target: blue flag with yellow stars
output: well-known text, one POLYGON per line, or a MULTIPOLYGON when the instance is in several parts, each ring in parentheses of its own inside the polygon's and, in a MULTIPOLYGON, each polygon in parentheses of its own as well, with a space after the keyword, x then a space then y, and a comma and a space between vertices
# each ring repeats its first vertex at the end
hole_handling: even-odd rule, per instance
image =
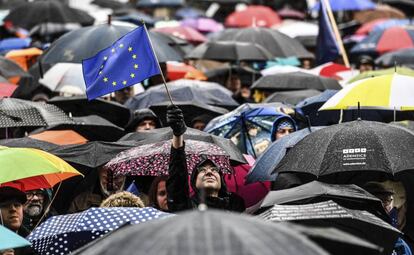
POLYGON ((82 61, 83 75, 86 86, 86 94, 89 101, 103 95, 108 94, 113 92, 138 83, 154 75, 160 74, 160 72, 155 54, 152 49, 145 26, 140 26, 119 39, 109 47, 101 51, 92 57, 82 61))

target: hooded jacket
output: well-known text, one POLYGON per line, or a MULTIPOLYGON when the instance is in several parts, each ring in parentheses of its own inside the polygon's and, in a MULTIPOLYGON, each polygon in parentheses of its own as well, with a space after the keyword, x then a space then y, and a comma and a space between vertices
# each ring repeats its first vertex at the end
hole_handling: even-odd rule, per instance
MULTIPOLYGON (((188 173, 186 163, 186 155, 183 147, 176 149, 172 147, 169 168, 169 177, 167 181, 168 207, 171 212, 175 212, 197 208, 200 203, 200 193, 195 184, 198 173, 198 168, 205 163, 208 159, 201 161, 192 172, 190 179, 190 184, 195 194, 191 198, 189 194, 188 173)), ((227 191, 227 188, 222 174, 220 172, 221 186, 218 197, 205 197, 205 204, 210 208, 220 209, 232 211, 243 212, 245 208, 244 200, 236 194, 227 191)))
POLYGON ((281 114, 274 122, 272 127, 271 134, 271 140, 273 143, 276 139, 275 137, 277 130, 278 125, 283 121, 286 120, 292 123, 293 127, 294 127, 294 131, 298 130, 297 129, 297 127, 296 123, 293 118, 292 119, 289 115, 283 114, 281 114))
POLYGON ((158 117, 152 110, 146 108, 144 109, 140 109, 136 110, 133 114, 133 116, 129 123, 127 125, 125 129, 128 132, 134 132, 136 128, 140 122, 147 119, 151 119, 155 121, 156 125, 156 128, 161 128, 162 126, 162 124, 159 118, 158 117))

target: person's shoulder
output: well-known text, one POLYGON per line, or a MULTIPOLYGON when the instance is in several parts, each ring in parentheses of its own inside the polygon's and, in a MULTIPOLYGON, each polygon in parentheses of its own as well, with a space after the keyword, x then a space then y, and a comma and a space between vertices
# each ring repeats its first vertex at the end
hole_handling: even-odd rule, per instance
POLYGON ((244 200, 242 197, 235 193, 230 192, 229 196, 229 200, 230 210, 238 212, 242 212, 246 209, 244 200))

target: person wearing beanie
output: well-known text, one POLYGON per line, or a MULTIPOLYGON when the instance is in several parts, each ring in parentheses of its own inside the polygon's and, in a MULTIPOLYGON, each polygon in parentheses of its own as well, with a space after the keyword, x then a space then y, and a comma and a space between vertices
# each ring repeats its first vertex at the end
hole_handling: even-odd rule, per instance
POLYGON ((367 72, 365 71, 370 71, 374 70, 375 66, 375 63, 372 57, 368 55, 363 55, 358 58, 357 69, 359 69, 360 73, 367 72))
POLYGON ((289 116, 287 115, 281 115, 280 117, 276 119, 273 125, 271 133, 271 140, 272 142, 281 138, 297 130, 295 121, 289 116))
POLYGON ((128 132, 140 132, 148 130, 156 129, 157 128, 161 128, 162 126, 161 122, 157 116, 152 110, 146 108, 144 109, 139 109, 135 111, 131 120, 127 125, 125 129, 128 132))
POLYGON ((204 204, 208 207, 218 209, 241 212, 245 210, 244 200, 235 194, 228 191, 222 174, 219 170, 219 167, 211 160, 205 157, 196 165, 192 172, 190 179, 190 184, 195 194, 190 197, 189 190, 188 175, 188 171, 186 162, 185 147, 183 136, 187 128, 184 121, 184 117, 181 110, 176 106, 170 105, 167 109, 167 122, 173 131, 173 135, 170 160, 169 169, 169 177, 167 181, 167 199, 169 211, 174 212, 197 208, 200 204, 204 204))

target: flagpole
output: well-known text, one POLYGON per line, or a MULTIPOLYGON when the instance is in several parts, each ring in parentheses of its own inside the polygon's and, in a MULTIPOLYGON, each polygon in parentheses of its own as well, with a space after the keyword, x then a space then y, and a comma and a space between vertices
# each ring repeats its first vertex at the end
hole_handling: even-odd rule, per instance
MULTIPOLYGON (((337 42, 338 42, 341 53, 345 66, 349 68, 350 66, 349 60, 344 47, 343 42, 341 37, 334 17, 332 11, 329 0, 322 0, 325 6, 326 6, 326 10, 336 38, 337 42)), ((322 7, 323 6, 319 7, 322 8, 322 7)))
POLYGON ((167 93, 169 99, 172 105, 174 105, 174 103, 170 92, 166 83, 166 81, 162 70, 160 65, 156 54, 150 37, 144 21, 143 20, 141 21, 148 38, 150 45, 151 48, 157 63, 162 79, 167 93))

